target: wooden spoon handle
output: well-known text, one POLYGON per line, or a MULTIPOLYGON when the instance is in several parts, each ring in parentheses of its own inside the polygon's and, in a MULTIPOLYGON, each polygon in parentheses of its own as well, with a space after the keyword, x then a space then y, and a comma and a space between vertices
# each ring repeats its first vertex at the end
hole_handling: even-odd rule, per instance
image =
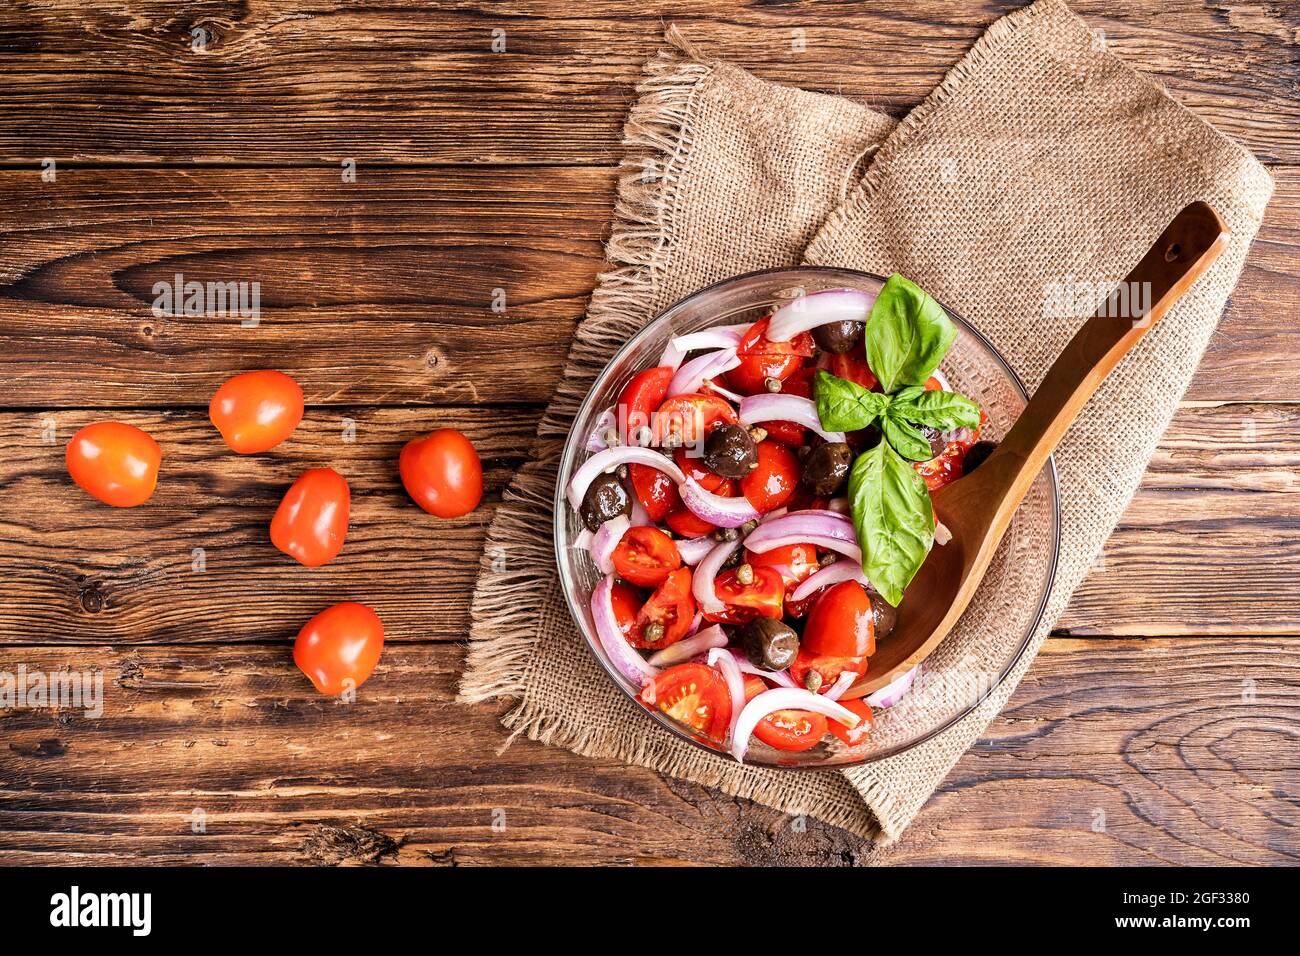
POLYGON ((1208 268, 1225 248, 1229 230, 1210 206, 1199 201, 1188 205, 1178 214, 1139 263, 1068 344, 1047 373, 1033 397, 983 469, 997 457, 1003 460, 988 471, 1005 475, 1009 483, 1000 513, 1013 513, 1073 420, 1114 366, 1208 268))

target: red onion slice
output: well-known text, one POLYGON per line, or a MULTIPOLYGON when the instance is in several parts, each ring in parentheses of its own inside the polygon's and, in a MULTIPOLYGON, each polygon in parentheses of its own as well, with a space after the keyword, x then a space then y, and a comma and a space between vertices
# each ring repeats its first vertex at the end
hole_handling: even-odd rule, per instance
POLYGON ((581 531, 575 539, 571 547, 584 550, 590 550, 594 534, 584 526, 581 531))
POLYGON ((652 449, 635 446, 617 446, 594 454, 581 465, 572 478, 567 493, 569 502, 575 510, 580 510, 585 495, 592 482, 599 474, 612 470, 622 464, 629 463, 643 464, 662 471, 678 484, 686 480, 686 476, 672 460, 652 449))
POLYGON ((873 707, 887 708, 897 703, 912 685, 919 670, 920 664, 884 687, 865 697, 867 704, 873 707))
POLYGON ((680 483, 679 492, 684 505, 697 517, 706 522, 722 528, 736 528, 759 518, 759 513, 744 496, 726 497, 705 491, 693 478, 684 477, 684 481, 680 483))
POLYGON ((801 582, 787 600, 800 601, 822 588, 848 580, 854 580, 865 587, 869 586, 869 582, 860 564, 851 560, 843 559, 820 569, 801 582))
POLYGON ((668 366, 677 371, 686 354, 697 349, 736 347, 751 325, 747 323, 719 326, 674 337, 665 348, 658 366, 668 366))
MULTIPOLYGON (((730 735, 734 739, 734 732, 741 713, 745 705, 744 677, 730 651, 722 648, 716 648, 709 651, 707 663, 721 672, 727 684, 732 707, 729 729, 730 735)), ((715 625, 720 632, 720 626, 715 625)))
POLYGON ((947 544, 952 539, 952 534, 950 530, 943 522, 939 521, 936 525, 934 533, 934 540, 935 544, 942 546, 947 544))
POLYGON ((655 522, 650 518, 638 495, 634 493, 630 495, 631 511, 629 517, 630 523, 632 527, 636 527, 655 526, 655 522))
POLYGON ((728 639, 720 625, 715 624, 703 630, 655 653, 649 658, 648 663, 652 666, 664 668, 687 661, 699 654, 712 649, 724 647, 728 639))
POLYGON ((823 714, 850 728, 856 727, 862 719, 841 704, 822 695, 812 693, 806 689, 779 687, 762 692, 746 704, 734 726, 731 753, 742 764, 749 745, 749 738, 758 723, 765 717, 774 712, 787 709, 802 710, 823 714))
POLYGON ((612 602, 612 590, 615 580, 614 575, 608 575, 592 589, 591 608, 598 639, 610 662, 620 674, 635 686, 640 687, 658 673, 658 668, 651 666, 626 640, 619 629, 612 602))
POLYGON ((739 421, 747 426, 771 420, 790 421, 815 431, 827 442, 844 442, 845 433, 823 430, 815 405, 811 399, 789 394, 778 393, 755 395, 744 398, 739 406, 739 421))
POLYGON ((854 671, 843 671, 838 677, 834 684, 829 687, 824 693, 825 697, 830 700, 838 701, 842 696, 855 682, 861 675, 854 671))
POLYGON ((688 539, 679 539, 675 542, 684 564, 694 567, 717 546, 717 541, 706 535, 701 537, 688 539))
POLYGON ((626 516, 620 515, 603 523, 592 539, 591 548, 591 555, 598 569, 605 575, 613 574, 615 570, 612 555, 625 534, 632 525, 626 516))
POLYGON ((738 366, 740 362, 734 347, 710 352, 689 361, 679 368, 669 386, 667 397, 696 393, 700 391, 705 380, 713 378, 738 366))
POLYGON ((952 391, 952 388, 947 377, 937 368, 932 372, 932 376, 936 379, 940 385, 942 391, 952 391))
POLYGON ((789 675, 788 670, 774 671, 768 671, 754 665, 741 651, 731 650, 737 665, 743 674, 752 674, 772 681, 783 687, 793 688, 798 686, 789 675))
POLYGON ((744 400, 744 397, 717 384, 716 380, 706 380, 703 387, 725 398, 734 404, 738 404, 744 400))
POLYGON ((761 553, 792 544, 808 543, 849 556, 860 565, 862 556, 851 520, 842 514, 825 510, 809 510, 790 513, 779 519, 760 525, 746 539, 746 548, 761 553))
POLYGON ((692 594, 701 610, 706 613, 719 613, 726 608, 717 597, 714 586, 715 577, 723 564, 741 543, 739 539, 731 541, 719 543, 699 562, 692 575, 692 594))
POLYGON ((768 340, 774 342, 786 342, 799 333, 830 323, 844 321, 866 321, 876 298, 876 292, 867 293, 858 290, 842 289, 813 293, 796 299, 779 309, 773 314, 765 334, 768 340))
POLYGON ((592 429, 585 447, 587 451, 592 452, 603 451, 609 447, 604 437, 605 433, 609 428, 617 426, 617 419, 614 408, 610 406, 601 413, 592 429))

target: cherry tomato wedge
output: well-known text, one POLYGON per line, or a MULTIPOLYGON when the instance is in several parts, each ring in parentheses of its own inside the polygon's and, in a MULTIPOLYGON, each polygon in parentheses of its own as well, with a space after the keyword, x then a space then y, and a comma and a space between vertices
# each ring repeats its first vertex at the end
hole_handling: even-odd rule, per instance
POLYGON ((868 365, 865 356, 860 349, 854 349, 844 354, 834 354, 830 356, 828 371, 835 376, 851 381, 869 390, 874 389, 879 385, 879 381, 868 365))
POLYGON ((795 544, 772 549, 763 553, 745 552, 745 561, 754 568, 771 567, 780 573, 787 588, 807 578, 820 567, 816 549, 810 544, 795 544))
POLYGON ((923 462, 914 462, 913 467, 924 479, 929 490, 933 492, 964 475, 964 463, 967 452, 978 442, 981 429, 988 416, 981 410, 980 417, 980 426, 970 431, 961 438, 947 442, 942 452, 934 458, 923 462))
POLYGON ((759 513, 767 513, 784 505, 795 492, 799 484, 801 469, 796 455, 785 446, 773 441, 761 441, 756 446, 758 464, 749 474, 740 479, 741 491, 759 513))
POLYGON ((790 676, 799 687, 806 686, 806 676, 811 671, 816 671, 821 675, 823 688, 828 688, 837 680, 844 671, 851 671, 859 675, 866 674, 868 667, 867 657, 841 657, 815 654, 801 647, 799 653, 790 668, 790 676))
POLYGON ((730 724, 732 705, 725 679, 714 669, 699 663, 685 663, 668 668, 655 677, 654 681, 643 689, 640 698, 648 707, 656 708, 692 730, 718 741, 724 740, 730 724))
POLYGON ((840 657, 868 657, 875 653, 875 631, 872 599, 864 588, 855 581, 844 581, 827 588, 811 609, 801 640, 800 647, 813 654, 840 657))
POLYGON ((726 399, 716 395, 696 394, 674 396, 660 405, 654 416, 652 431, 655 444, 662 445, 667 436, 672 435, 679 446, 700 446, 708 432, 717 424, 734 424, 739 420, 736 411, 726 399))
POLYGON ((665 533, 654 527, 631 527, 625 534, 613 552, 612 560, 618 573, 630 583, 644 587, 659 587, 671 573, 681 567, 682 561, 676 545, 665 533))
MULTIPOLYGON (((780 710, 767 715, 755 727, 754 736, 775 749, 790 752, 801 752, 812 748, 824 737, 828 729, 828 720, 824 715, 802 710, 780 710)), ((769 688, 762 679, 755 675, 747 675, 745 679, 745 698, 746 702, 769 688)))
POLYGON ((673 457, 675 462, 686 475, 694 480, 706 491, 725 494, 718 489, 730 480, 717 474, 704 465, 702 458, 702 452, 692 453, 683 447, 674 448, 673 457))
POLYGON ((742 624, 761 616, 777 619, 781 618, 785 586, 780 572, 770 567, 752 567, 753 583, 745 586, 739 583, 737 569, 726 570, 715 578, 714 587, 716 596, 725 606, 723 611, 715 613, 704 612, 705 619, 715 623, 742 624))
POLYGON ((371 608, 355 602, 346 602, 331 606, 310 619, 298 634, 294 646, 294 661, 320 693, 332 696, 360 687, 372 673, 381 655, 384 631, 382 622, 371 608))
POLYGON ((857 726, 851 729, 836 721, 829 721, 829 729, 838 739, 851 746, 855 746, 865 740, 870 734, 873 728, 874 720, 870 705, 863 698, 853 700, 841 700, 840 703, 863 720, 857 726))
POLYGON ((758 394, 766 391, 766 379, 773 378, 783 381, 804 365, 805 359, 815 355, 815 344, 809 332, 800 333, 787 342, 771 342, 764 336, 771 317, 767 317, 753 324, 743 337, 737 347, 737 356, 740 360, 740 365, 726 373, 727 382, 733 390, 746 394, 758 394))
POLYGON ((328 467, 305 471, 286 492, 271 522, 270 537, 276 547, 307 567, 321 566, 336 557, 343 545, 349 522, 350 494, 346 479, 328 467))
POLYGON ((267 451, 284 441, 295 429, 303 417, 304 401, 302 390, 293 378, 279 371, 261 370, 239 374, 222 383, 209 404, 209 417, 229 447, 238 454, 251 454, 267 451))
POLYGON ((611 595, 615 619, 621 633, 630 643, 636 626, 637 615, 644 601, 642 594, 634 588, 624 582, 616 581, 613 585, 611 595))
MULTIPOLYGON (((717 526, 701 519, 683 505, 681 505, 667 516, 666 522, 673 531, 684 538, 694 538, 717 531, 717 526)), ((724 479, 712 492, 723 497, 734 497, 737 490, 737 484, 729 479, 724 479)))
POLYGON ((162 456, 161 448, 151 436, 135 426, 113 421, 107 421, 84 426, 69 441, 65 455, 66 466, 71 477, 83 490, 104 503, 117 507, 132 507, 142 504, 151 497, 155 489, 162 456))
POLYGON ((650 519, 655 522, 662 522, 670 512, 681 504, 680 496, 672 479, 658 469, 635 463, 628 463, 629 477, 634 491, 650 519))
POLYGON ((439 429, 408 443, 402 450, 399 460, 399 472, 408 494, 423 510, 440 518, 461 517, 473 510, 481 501, 483 490, 482 462, 472 444, 462 433, 453 429, 439 429))
POLYGON ((640 609, 629 641, 634 647, 658 649, 669 646, 682 639, 690 629, 696 610, 696 605, 691 593, 691 571, 689 567, 682 567, 671 572, 640 609), (663 636, 653 641, 646 639, 646 627, 652 623, 661 624, 664 630, 663 636))
POLYGON ((622 429, 623 441, 628 442, 630 436, 636 436, 640 428, 650 427, 653 414, 663 402, 675 371, 667 365, 642 371, 632 378, 620 394, 615 413, 622 429))

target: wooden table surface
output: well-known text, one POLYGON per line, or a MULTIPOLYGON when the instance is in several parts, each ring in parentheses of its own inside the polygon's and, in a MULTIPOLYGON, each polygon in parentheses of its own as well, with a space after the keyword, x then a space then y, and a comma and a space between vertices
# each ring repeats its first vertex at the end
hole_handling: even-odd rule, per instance
POLYGON ((105 714, 0 709, 0 863, 913 863, 1296 863, 1300 784, 1300 376, 1292 353, 1300 304, 1300 7, 1282 1, 1080 0, 1073 5, 1123 58, 1162 81, 1186 105, 1253 150, 1275 173, 1278 189, 1220 329, 1132 505, 1023 685, 898 844, 882 849, 815 822, 804 833, 775 811, 645 771, 519 741, 503 753, 497 707, 454 704, 472 585, 485 529, 552 389, 603 258, 621 124, 638 71, 671 19, 704 47, 772 79, 855 96, 900 116, 923 98, 987 24, 1018 2, 945 0, 796 4, 699 0, 468 2, 296 0, 29 0, 0 10, 0 671, 102 668, 105 714), (352 706, 317 697, 292 663, 289 642, 307 616, 344 598, 372 603, 388 626, 381 667, 352 706), (66 480, 63 445, 80 425, 108 417, 142 425, 166 448, 163 482, 147 508, 99 507, 66 480), (211 392, 234 371, 279 367, 302 382, 310 409, 293 439, 261 457, 225 454, 205 418, 211 392), (347 549, 331 566, 308 573, 270 547, 265 528, 284 488, 302 468, 325 463, 348 475, 355 501, 347 549), (476 513, 435 523, 404 497, 394 463, 405 440, 439 425, 464 429, 483 453, 489 493, 476 513), (262 319, 255 329, 219 317, 154 318, 152 285, 180 271, 187 279, 260 282, 262 319), (506 289, 506 312, 491 310, 495 289, 506 289))

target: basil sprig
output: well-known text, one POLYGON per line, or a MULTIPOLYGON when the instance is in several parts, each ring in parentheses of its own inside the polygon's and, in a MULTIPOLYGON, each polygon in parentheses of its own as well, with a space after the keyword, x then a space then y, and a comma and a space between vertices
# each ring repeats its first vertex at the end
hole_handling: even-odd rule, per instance
POLYGON ((867 363, 885 391, 875 392, 820 370, 815 383, 815 399, 821 426, 828 431, 854 431, 877 425, 883 438, 874 448, 858 456, 850 472, 848 490, 850 508, 863 556, 863 568, 872 585, 894 607, 931 549, 934 530, 933 506, 924 480, 911 463, 931 459, 932 449, 921 427, 943 431, 980 425, 980 409, 974 401, 955 392, 926 390, 924 386, 955 339, 957 330, 942 308, 915 284, 896 274, 883 285, 865 325, 864 344, 867 363))

